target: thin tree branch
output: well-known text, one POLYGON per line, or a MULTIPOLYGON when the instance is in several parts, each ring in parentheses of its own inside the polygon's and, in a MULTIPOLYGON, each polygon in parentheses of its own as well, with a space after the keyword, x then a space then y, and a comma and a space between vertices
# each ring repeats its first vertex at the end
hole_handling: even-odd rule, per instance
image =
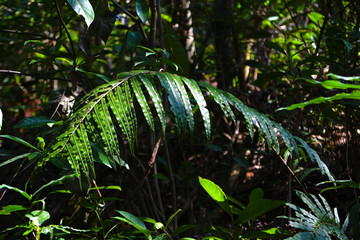
POLYGON ((56 0, 54 0, 55 5, 60 21, 64 28, 69 39, 72 51, 72 56, 74 61, 73 62, 73 68, 76 69, 76 56, 74 44, 73 42, 70 34, 63 19, 58 5, 56 0))
POLYGON ((55 40, 59 40, 56 38, 40 34, 35 33, 25 32, 18 31, 5 29, 1 29, 0 32, 6 33, 10 33, 24 35, 34 36, 39 37, 44 39, 55 40))
POLYGON ((152 0, 148 1, 150 2, 151 17, 150 22, 150 35, 149 46, 152 50, 154 48, 156 36, 157 22, 157 15, 156 0, 152 0))
POLYGON ((21 71, 7 70, 0 70, 0 74, 8 74, 17 75, 28 76, 40 79, 58 80, 61 81, 68 81, 67 79, 63 78, 52 77, 48 76, 35 74, 20 72, 21 71))
MULTIPOLYGON (((158 18, 160 30, 160 48, 163 50, 165 50, 164 33, 164 30, 163 23, 161 15, 161 9, 160 0, 156 0, 156 6, 158 18)), ((166 64, 164 64, 163 68, 166 69, 166 64)), ((163 52, 162 55, 164 55, 163 52)))

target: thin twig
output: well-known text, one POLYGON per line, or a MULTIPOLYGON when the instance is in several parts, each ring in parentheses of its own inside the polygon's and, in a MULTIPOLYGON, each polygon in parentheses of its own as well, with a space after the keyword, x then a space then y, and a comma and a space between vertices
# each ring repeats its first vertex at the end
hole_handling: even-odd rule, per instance
POLYGON ((58 5, 56 0, 54 0, 55 5, 61 24, 62 24, 69 39, 72 51, 72 56, 74 61, 73 62, 73 68, 76 69, 76 54, 74 44, 73 42, 70 34, 63 19, 58 5))
MULTIPOLYGON (((173 205, 173 210, 176 211, 177 203, 177 197, 176 193, 175 180, 172 168, 171 161, 171 160, 168 147, 167 141, 165 138, 164 143, 166 154, 166 159, 168 167, 170 180, 171 189, 172 193, 173 205)), ((177 227, 177 216, 175 216, 174 219, 174 228, 172 229, 176 229, 177 227)))
POLYGON ((150 35, 149 46, 151 49, 154 48, 156 36, 157 22, 157 15, 156 0, 150 0, 149 3, 151 12, 150 27, 150 35))
POLYGON ((0 32, 16 34, 22 35, 26 35, 39 37, 43 39, 55 40, 55 41, 59 39, 52 37, 36 33, 26 32, 17 31, 15 30, 1 29, 0 32))
POLYGON ((162 139, 162 135, 161 134, 157 141, 154 147, 152 155, 150 161, 148 163, 147 169, 145 170, 144 175, 140 182, 137 186, 132 193, 133 196, 142 186, 145 180, 151 171, 155 161, 160 145, 162 139))
POLYGON ((27 73, 22 72, 13 70, 0 70, 0 74, 8 74, 19 75, 28 76, 40 79, 58 80, 63 81, 67 81, 67 79, 63 78, 52 77, 48 76, 35 74, 27 73))

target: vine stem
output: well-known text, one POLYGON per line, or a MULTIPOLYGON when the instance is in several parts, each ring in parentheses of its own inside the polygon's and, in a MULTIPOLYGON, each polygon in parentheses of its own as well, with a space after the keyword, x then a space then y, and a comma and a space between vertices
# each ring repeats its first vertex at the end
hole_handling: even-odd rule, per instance
POLYGON ((71 48, 72 49, 73 65, 74 71, 76 68, 76 54, 74 44, 70 34, 62 17, 58 4, 56 0, 54 0, 55 5, 57 12, 58 15, 61 23, 62 24, 69 39, 71 48))

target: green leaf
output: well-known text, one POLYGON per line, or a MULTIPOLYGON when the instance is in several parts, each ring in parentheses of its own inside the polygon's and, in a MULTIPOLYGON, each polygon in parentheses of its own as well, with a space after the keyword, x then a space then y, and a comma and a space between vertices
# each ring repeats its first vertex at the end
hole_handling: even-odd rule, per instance
POLYGON ((190 91, 197 103, 199 107, 200 112, 203 119, 206 135, 208 141, 210 140, 211 132, 210 114, 207 108, 207 104, 204 98, 198 85, 195 80, 189 79, 182 77, 182 79, 187 86, 190 90, 190 91))
POLYGON ((25 210, 28 208, 21 205, 8 205, 3 207, 2 208, 0 211, 0 215, 11 215, 12 212, 21 211, 21 210, 25 210))
POLYGON ((28 157, 31 153, 24 153, 26 154, 19 155, 0 163, 0 167, 2 167, 18 160, 24 158, 28 157))
POLYGON ((281 239, 292 234, 290 231, 278 228, 272 228, 270 229, 262 230, 252 231, 245 234, 242 237, 246 238, 257 239, 271 238, 272 239, 281 239))
POLYGON ((220 187, 213 182, 207 179, 199 177, 199 181, 204 190, 209 194, 211 198, 215 200, 225 212, 226 212, 231 216, 232 216, 231 213, 230 205, 229 203, 226 195, 220 187))
POLYGON ((274 42, 268 41, 266 41, 265 44, 267 47, 272 48, 284 54, 285 55, 287 55, 283 48, 281 46, 274 42))
POLYGON ((39 152, 41 152, 41 150, 32 145, 24 140, 14 136, 8 135, 0 135, 0 137, 9 139, 17 142, 22 144, 39 152))
POLYGON ((189 98, 184 85, 181 78, 177 75, 172 75, 168 73, 164 73, 169 77, 167 78, 172 78, 170 77, 174 76, 174 80, 178 90, 179 90, 186 113, 188 125, 191 133, 191 135, 194 131, 194 120, 193 116, 192 109, 189 98))
POLYGON ((147 229, 144 223, 137 217, 127 212, 123 211, 116 211, 118 212, 125 218, 119 217, 112 217, 119 220, 120 220, 129 224, 137 229, 142 233, 149 239, 151 236, 151 231, 147 229))
MULTIPOLYGON (((171 236, 174 237, 178 235, 183 232, 187 231, 196 227, 196 225, 181 225, 172 232, 171 236)), ((186 238, 180 238, 183 240, 188 239, 186 238)))
POLYGON ((33 211, 29 214, 25 214, 25 216, 29 218, 33 223, 36 226, 41 226, 42 224, 43 223, 50 218, 50 214, 46 211, 42 210, 36 210, 34 211, 33 211))
POLYGON ((168 96, 169 101, 171 105, 171 108, 170 108, 174 115, 177 127, 178 132, 180 135, 180 133, 185 131, 187 119, 186 112, 184 104, 182 100, 181 94, 177 86, 173 77, 169 77, 163 73, 159 72, 155 72, 158 77, 162 86, 167 90, 168 96))
POLYGON ((145 23, 148 19, 150 15, 149 11, 150 13, 149 7, 147 3, 147 0, 136 0, 136 10, 137 14, 143 23, 145 23))
POLYGON ((298 108, 302 108, 306 106, 314 104, 318 104, 326 102, 331 102, 336 100, 349 99, 360 100, 360 91, 354 91, 351 93, 340 93, 330 97, 319 97, 306 102, 295 104, 291 105, 287 107, 283 107, 276 110, 278 111, 283 110, 292 110, 298 108))
POLYGON ((145 74, 143 75, 139 75, 139 77, 142 82, 146 88, 154 104, 156 110, 162 127, 163 134, 165 137, 166 121, 166 116, 163 107, 161 99, 151 80, 151 75, 149 74, 145 74))
POLYGON ((182 209, 178 209, 176 212, 171 215, 167 221, 165 226, 164 230, 165 232, 170 223, 177 214, 182 211, 182 209))
POLYGON ((360 77, 358 76, 350 76, 352 77, 338 75, 336 74, 330 73, 328 74, 327 75, 327 76, 332 78, 335 79, 347 81, 360 81, 360 77))
POLYGON ((150 127, 151 130, 154 134, 155 130, 155 127, 152 114, 149 106, 141 88, 139 81, 135 77, 130 79, 131 83, 131 84, 136 97, 138 102, 141 107, 143 113, 147 122, 150 127))
POLYGON ((285 201, 265 199, 263 197, 264 194, 262 189, 258 188, 255 188, 251 193, 249 199, 249 204, 242 210, 240 210, 238 221, 239 224, 245 223, 249 221, 253 220, 258 217, 275 208, 277 208, 285 204, 285 201))
POLYGON ((312 162, 316 163, 319 167, 322 174, 326 175, 329 179, 331 181, 335 181, 335 180, 328 168, 326 164, 322 161, 321 160, 318 154, 311 148, 308 145, 304 140, 300 138, 295 136, 294 138, 300 142, 308 154, 312 162))
POLYGON ((234 114, 231 108, 226 95, 223 91, 214 87, 208 83, 206 82, 201 82, 200 84, 205 87, 214 98, 215 102, 220 105, 220 106, 226 117, 227 117, 231 116, 232 120, 236 123, 236 119, 234 114))
POLYGON ((360 89, 360 85, 348 84, 342 83, 338 81, 334 80, 316 81, 318 80, 310 79, 302 79, 312 84, 320 85, 325 88, 328 89, 360 89))
POLYGON ((15 187, 10 186, 5 184, 1 184, 0 187, 0 189, 5 188, 12 190, 13 190, 19 193, 23 196, 29 200, 33 199, 32 198, 32 196, 28 195, 26 192, 19 189, 15 187))
POLYGON ((55 185, 63 184, 63 182, 62 181, 68 178, 71 178, 75 176, 75 174, 70 174, 72 175, 66 175, 62 177, 55 180, 53 180, 42 186, 36 191, 33 194, 33 196, 37 195, 39 192, 48 187, 55 185))
POLYGON ((89 27, 93 21, 95 16, 95 14, 91 4, 89 1, 90 0, 67 0, 67 1, 76 13, 84 17, 85 19, 85 21, 88 26, 89 27))

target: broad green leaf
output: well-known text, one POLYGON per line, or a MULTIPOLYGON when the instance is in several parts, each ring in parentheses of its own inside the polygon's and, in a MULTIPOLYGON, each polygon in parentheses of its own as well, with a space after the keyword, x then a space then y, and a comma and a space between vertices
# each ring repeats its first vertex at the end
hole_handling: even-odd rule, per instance
POLYGON ((14 136, 8 135, 0 135, 0 137, 9 139, 17 142, 22 144, 39 152, 41 152, 41 150, 32 145, 24 140, 14 136))
POLYGON ((199 177, 199 181, 204 190, 209 194, 211 198, 215 200, 221 207, 221 208, 231 216, 232 216, 231 213, 230 205, 229 203, 226 195, 220 187, 211 181, 207 179, 199 177))
POLYGON ((33 223, 36 226, 41 226, 42 224, 43 223, 50 218, 50 216, 49 212, 42 210, 36 210, 34 211, 33 211, 29 214, 25 214, 25 216, 29 218, 33 223))
POLYGON ((150 11, 149 7, 147 3, 147 0, 136 0, 136 10, 137 14, 143 23, 145 23, 148 19, 150 15, 150 11))
POLYGON ((249 199, 249 204, 242 210, 240 210, 238 221, 239 224, 245 223, 249 221, 253 220, 258 217, 273 209, 281 206, 285 204, 285 201, 265 199, 263 197, 264 194, 262 189, 259 188, 255 188, 251 193, 249 199))
POLYGON ((95 14, 91 4, 89 0, 67 0, 67 1, 76 13, 84 17, 85 19, 85 21, 89 28, 95 17, 95 14))
POLYGON ((137 229, 142 233, 149 239, 151 239, 151 231, 147 229, 144 223, 137 217, 127 212, 123 211, 116 211, 118 212, 124 217, 112 217, 119 220, 120 220, 129 224, 137 229))
POLYGON ((6 188, 7 189, 13 190, 19 193, 23 196, 29 200, 33 199, 32 198, 32 196, 28 195, 26 192, 19 189, 15 187, 10 186, 5 184, 1 184, 0 187, 0 189, 6 188))

